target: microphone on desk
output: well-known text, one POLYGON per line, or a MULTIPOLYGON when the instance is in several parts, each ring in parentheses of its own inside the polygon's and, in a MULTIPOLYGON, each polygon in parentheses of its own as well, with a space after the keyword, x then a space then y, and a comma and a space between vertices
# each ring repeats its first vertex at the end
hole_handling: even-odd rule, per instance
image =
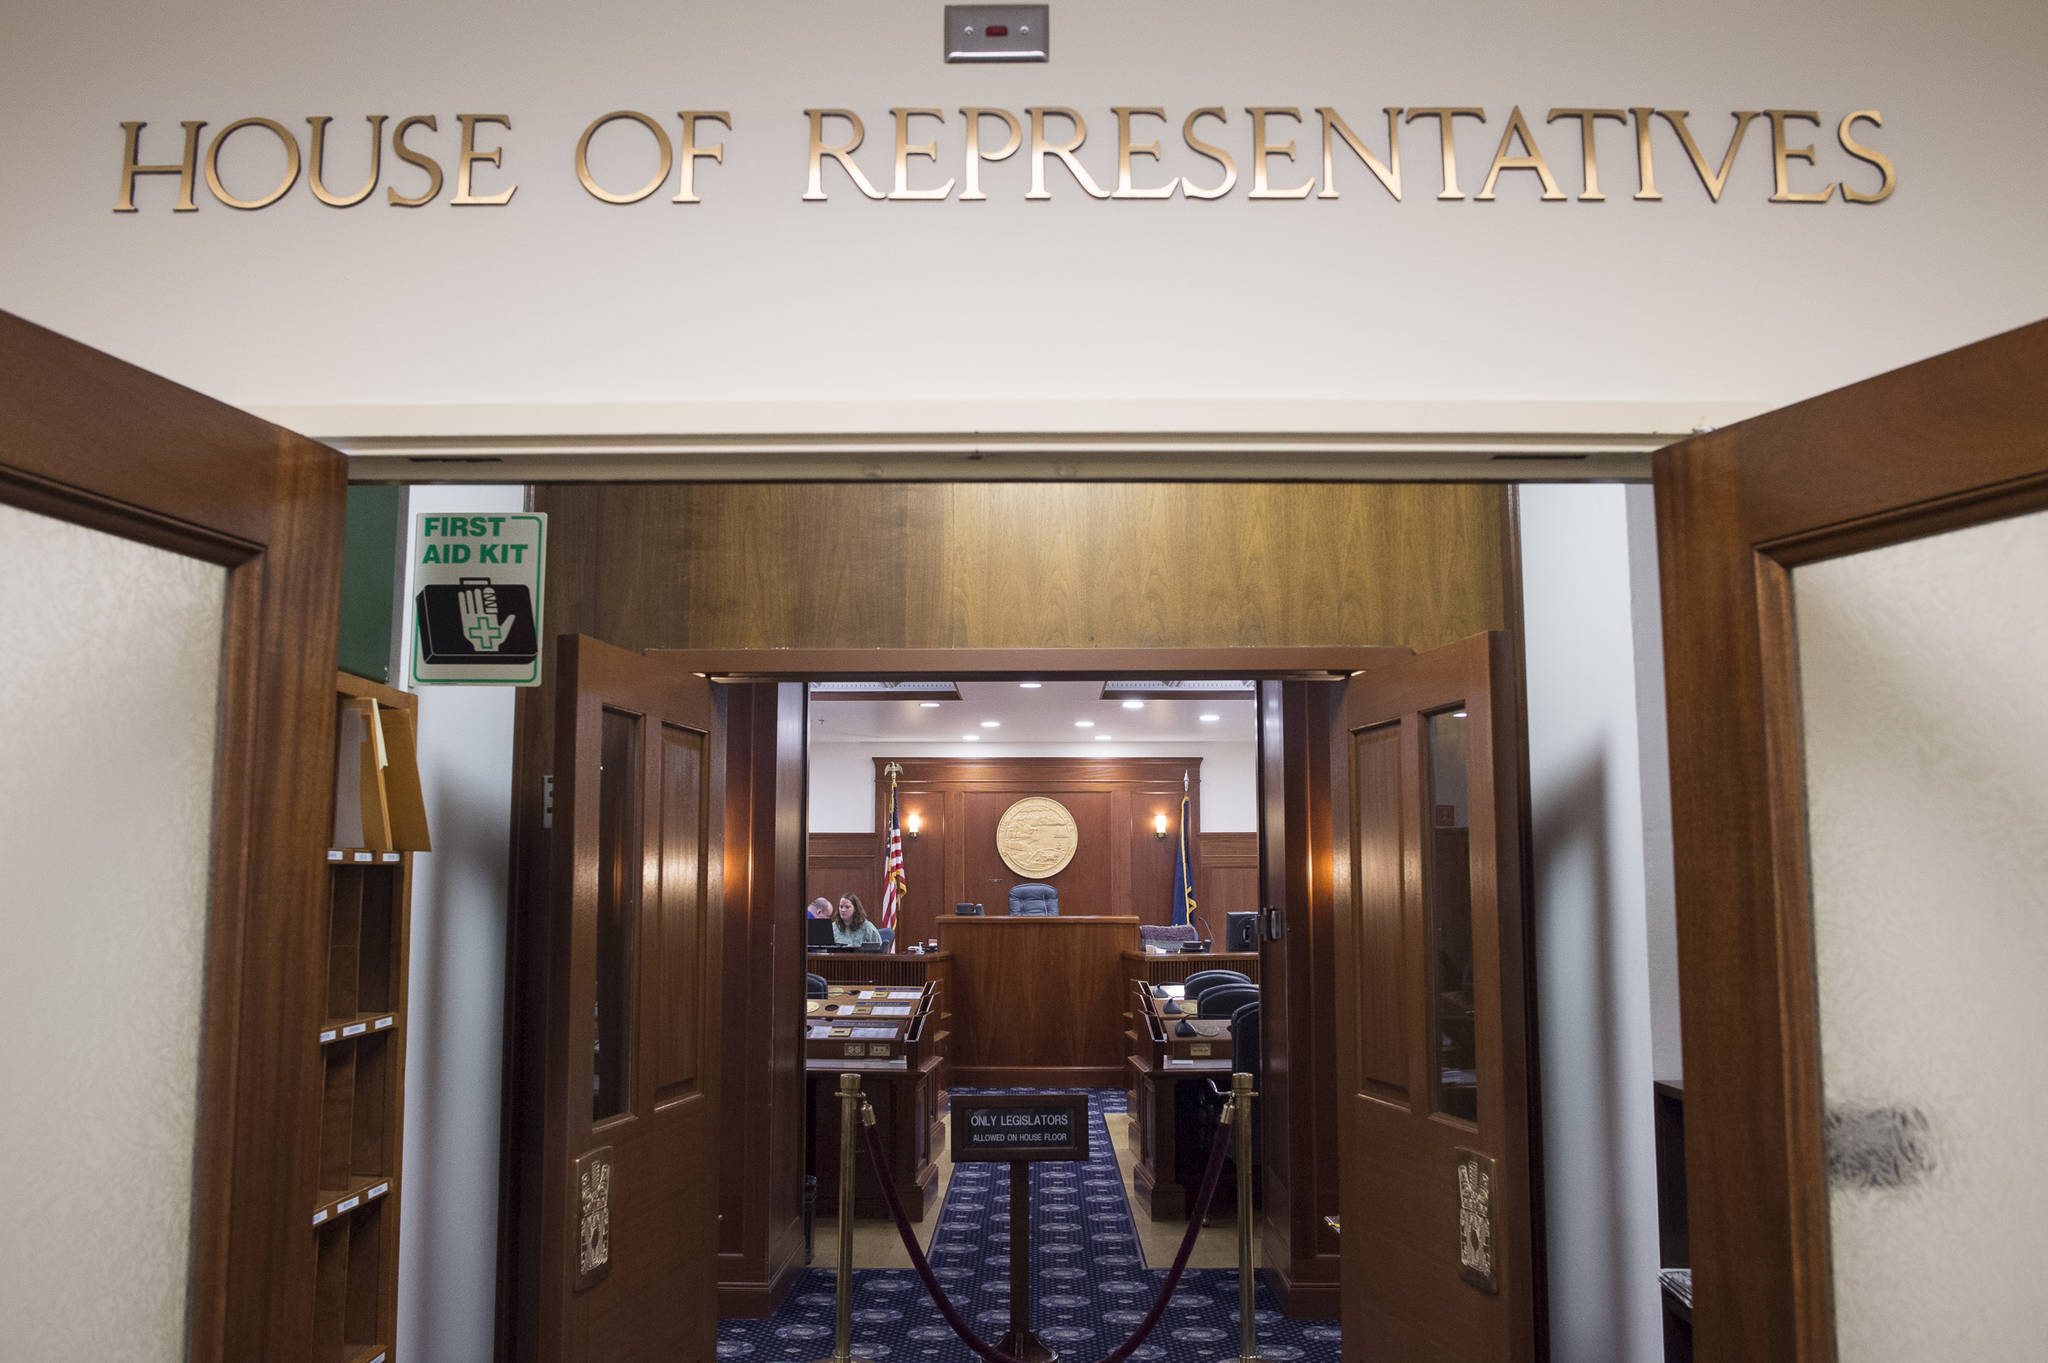
POLYGON ((1202 925, 1202 945, 1205 950, 1213 940, 1213 935, 1206 920, 1200 913, 1191 910, 1189 915, 1191 919, 1200 921, 1202 925))

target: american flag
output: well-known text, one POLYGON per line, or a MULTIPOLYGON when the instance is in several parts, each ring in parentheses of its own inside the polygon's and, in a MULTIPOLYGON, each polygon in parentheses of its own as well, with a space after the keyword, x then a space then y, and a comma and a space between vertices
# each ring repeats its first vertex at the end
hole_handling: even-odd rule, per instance
POLYGON ((898 804, 896 777, 892 772, 887 824, 887 853, 884 890, 881 907, 879 927, 884 930, 893 930, 897 922, 897 911, 907 892, 898 804))

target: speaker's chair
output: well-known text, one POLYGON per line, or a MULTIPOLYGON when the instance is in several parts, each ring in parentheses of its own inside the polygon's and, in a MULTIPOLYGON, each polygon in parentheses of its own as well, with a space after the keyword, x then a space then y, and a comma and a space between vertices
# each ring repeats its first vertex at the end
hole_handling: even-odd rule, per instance
POLYGON ((1036 883, 1027 883, 1014 886, 1009 890, 1009 912, 1011 916, 1045 916, 1058 914, 1058 893, 1056 888, 1048 884, 1036 883))

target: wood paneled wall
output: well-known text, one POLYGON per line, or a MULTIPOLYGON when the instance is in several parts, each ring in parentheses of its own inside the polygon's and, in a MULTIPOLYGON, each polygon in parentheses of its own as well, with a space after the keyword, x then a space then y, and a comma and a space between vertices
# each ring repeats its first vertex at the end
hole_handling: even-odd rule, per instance
POLYGON ((1260 907, 1258 834, 1254 832, 1201 833, 1198 844, 1197 904, 1216 938, 1214 945, 1220 950, 1226 911, 1255 911, 1260 907))
POLYGON ((583 631, 627 647, 1121 647, 1388 644, 1423 649, 1505 624, 1502 566, 1505 491, 1501 486, 1460 484, 640 484, 540 485, 534 507, 551 514, 547 620, 550 631, 583 631))
MULTIPOLYGON (((904 842, 908 901, 899 919, 900 941, 926 940, 935 935, 934 919, 961 901, 982 902, 991 916, 1006 915, 1009 886, 1024 882, 1003 863, 995 847, 995 823, 1015 801, 1035 794, 1056 798, 1075 816, 1079 847, 1070 866, 1044 882, 1058 887, 1062 915, 1136 914, 1143 922, 1167 922, 1175 867, 1176 837, 1159 840, 1152 829, 1153 814, 1165 811, 1176 824, 1183 772, 1191 785, 1190 823, 1197 835, 1191 851, 1200 897, 1199 760, 1170 758, 1081 759, 1067 758, 949 759, 903 758, 899 789, 902 811, 923 816, 922 835, 904 842)), ((806 898, 854 890, 873 916, 878 914, 884 859, 882 836, 878 834, 811 834, 806 898)), ((878 803, 886 807, 888 779, 878 781, 878 803)), ((876 826, 884 827, 885 811, 878 808, 876 826)))

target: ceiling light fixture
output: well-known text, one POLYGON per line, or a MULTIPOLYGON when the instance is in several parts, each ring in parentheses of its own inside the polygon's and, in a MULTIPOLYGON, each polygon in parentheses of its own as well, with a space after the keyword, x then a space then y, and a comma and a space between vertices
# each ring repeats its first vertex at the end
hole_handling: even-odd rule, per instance
POLYGON ((980 721, 980 727, 987 729, 997 728, 1000 727, 1000 721, 992 720, 980 721))
POLYGON ((1090 720, 1079 720, 1075 722, 1075 727, 1082 728, 1090 728, 1094 727, 1095 722, 1090 720))
POLYGON ((1135 710, 1144 708, 1144 701, 1136 699, 1127 699, 1122 702, 1123 708, 1127 710, 1135 710))
POLYGON ((979 734, 966 734, 962 736, 961 741, 966 742, 979 742, 981 737, 979 734))
POLYGON ((1200 722, 1207 723, 1214 723, 1220 721, 1221 716, 1217 714, 1204 714, 1199 716, 1200 722))
POLYGON ((934 701, 924 701, 919 703, 920 708, 939 708, 940 702, 934 701))
POLYGON ((1105 742, 1112 741, 1112 736, 1107 734, 1098 734, 1094 736, 1095 740, 1105 742))
POLYGON ((1018 684, 1023 689, 1041 689, 1042 683, 1037 681, 1023 681, 1018 684))

